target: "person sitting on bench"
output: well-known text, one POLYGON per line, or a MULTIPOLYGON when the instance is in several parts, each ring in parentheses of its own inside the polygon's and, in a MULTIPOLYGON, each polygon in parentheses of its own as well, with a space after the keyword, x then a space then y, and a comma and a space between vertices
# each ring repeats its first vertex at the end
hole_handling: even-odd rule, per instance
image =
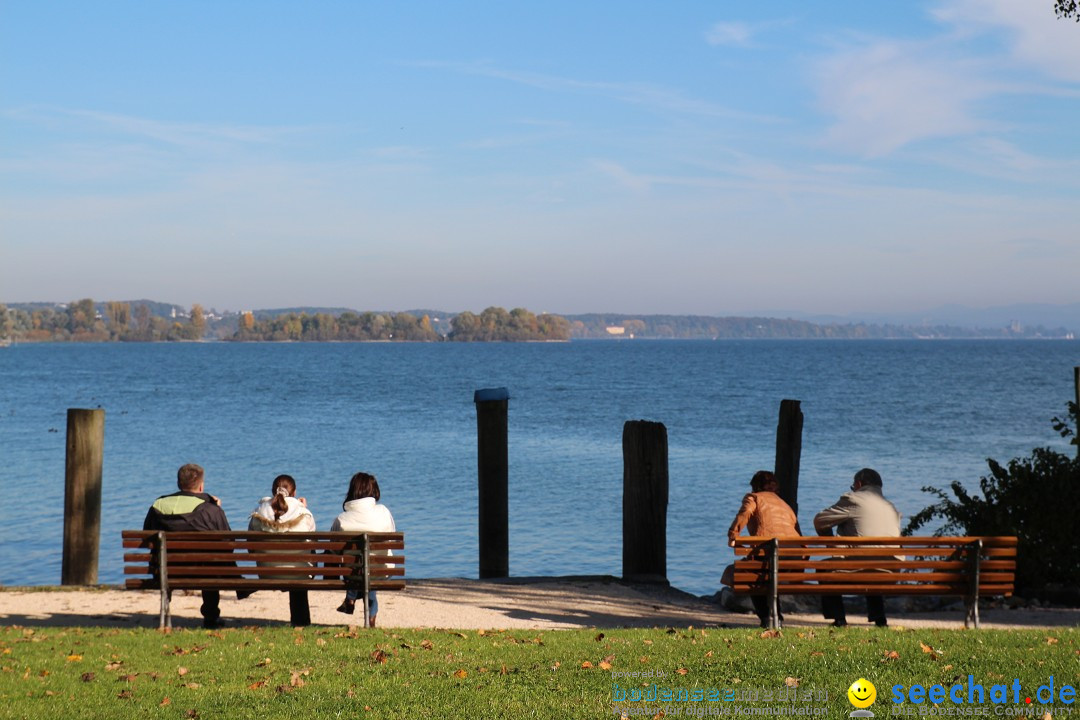
MULTIPOLYGON (((819 512, 814 519, 815 530, 822 536, 832 535, 832 528, 836 527, 838 536, 855 537, 899 537, 901 515, 894 505, 883 496, 882 488, 883 482, 879 473, 869 468, 864 468, 855 473, 850 492, 841 496, 835 504, 819 512)), ((833 620, 833 626, 841 627, 847 624, 842 596, 822 596, 822 609, 824 617, 833 620)), ((883 595, 871 595, 866 597, 868 620, 879 627, 887 626, 883 595)), ((897 558, 886 555, 879 559, 893 560, 897 558)))
MULTIPOLYGON (((751 493, 745 494, 740 508, 728 531, 729 546, 734 546, 734 542, 744 527, 748 529, 750 536, 767 537, 788 537, 801 535, 797 517, 789 505, 777 495, 779 484, 772 472, 762 470, 755 473, 750 481, 751 493)), ((762 628, 768 627, 769 614, 768 599, 765 595, 750 595, 753 606, 762 628)), ((784 616, 778 615, 777 621, 782 622, 784 616)))
MULTIPOLYGON (((189 463, 179 468, 177 475, 178 492, 159 497, 150 507, 144 520, 143 529, 159 531, 231 531, 229 522, 218 498, 204 492, 204 469, 197 464, 189 463)), ((220 624, 220 592, 216 590, 203 590, 201 610, 204 628, 217 628, 220 624)))

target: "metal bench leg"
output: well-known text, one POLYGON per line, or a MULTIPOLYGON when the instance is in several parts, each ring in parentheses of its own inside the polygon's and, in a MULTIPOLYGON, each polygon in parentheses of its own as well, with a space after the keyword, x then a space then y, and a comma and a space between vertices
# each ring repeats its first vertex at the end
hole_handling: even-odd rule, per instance
POLYGON ((980 628, 978 607, 980 576, 980 566, 983 543, 980 538, 968 546, 968 557, 970 581, 968 596, 966 600, 965 629, 973 625, 976 630, 980 628))
POLYGON ((370 605, 369 607, 370 591, 369 560, 370 552, 370 541, 366 532, 363 537, 363 553, 362 557, 363 567, 363 586, 362 591, 364 612, 363 616, 365 629, 370 628, 370 605))
POLYGON ((779 564, 778 542, 775 538, 770 541, 770 579, 769 602, 769 619, 768 623, 770 629, 777 629, 779 625, 778 576, 779 564))
POLYGON ((161 592, 159 629, 168 632, 172 630, 170 605, 171 595, 168 580, 168 560, 166 543, 164 533, 160 531, 157 535, 158 547, 159 581, 161 592))

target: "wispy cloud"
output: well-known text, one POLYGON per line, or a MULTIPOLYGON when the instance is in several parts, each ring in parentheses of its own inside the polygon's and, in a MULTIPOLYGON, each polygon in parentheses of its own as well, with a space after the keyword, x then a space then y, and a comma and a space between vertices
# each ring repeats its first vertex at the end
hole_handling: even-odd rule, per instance
POLYGON ((932 43, 876 42, 841 52, 822 62, 816 70, 820 108, 836 119, 826 135, 827 144, 871 157, 886 155, 907 144, 919 140, 968 134, 986 129, 989 125, 974 113, 975 103, 992 92, 992 87, 970 63, 952 58, 932 43))
POLYGON ((254 145, 275 143, 288 136, 312 130, 312 128, 231 124, 187 123, 161 120, 88 109, 73 109, 42 106, 35 106, 9 110, 4 113, 7 117, 19 120, 56 124, 61 124, 67 121, 74 122, 100 130, 136 138, 148 139, 172 146, 189 149, 199 149, 226 144, 254 145))
MULTIPOLYGON (((1074 98, 1080 90, 1080 46, 1073 23, 1061 23, 1039 3, 1008 0, 945 0, 931 13, 943 26, 937 37, 916 41, 864 37, 844 44, 817 64, 814 76, 821 110, 835 119, 824 137, 828 145, 873 158, 887 155, 908 144, 927 139, 990 135, 1008 129, 991 120, 983 101, 1010 95, 1046 96, 1074 98)), ((1001 143, 992 149, 1015 168, 1037 161, 1031 157, 1024 159, 1001 143)))
POLYGON ((571 92, 598 95, 622 102, 642 106, 659 111, 775 123, 782 122, 780 118, 749 113, 690 96, 674 89, 647 83, 594 81, 576 79, 538 73, 500 69, 484 63, 465 63, 425 61, 410 63, 414 67, 425 67, 502 80, 554 92, 571 92))
POLYGON ((933 11, 936 18, 952 25, 957 33, 968 36, 997 32, 1001 33, 1004 44, 1013 60, 1036 69, 1052 78, 1074 83, 1080 82, 1080 43, 1075 22, 1058 19, 1046 2, 1017 2, 1013 0, 945 0, 933 11))
POLYGON ((706 39, 709 44, 714 45, 741 47, 748 47, 751 43, 754 32, 749 24, 742 22, 717 22, 706 32, 706 39))

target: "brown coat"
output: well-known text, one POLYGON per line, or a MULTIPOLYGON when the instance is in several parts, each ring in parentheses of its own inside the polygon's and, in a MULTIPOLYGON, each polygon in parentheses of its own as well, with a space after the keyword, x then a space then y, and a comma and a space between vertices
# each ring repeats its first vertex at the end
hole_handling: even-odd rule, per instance
POLYGON ((745 526, 751 536, 770 537, 788 537, 801 535, 797 518, 790 506, 775 493, 767 491, 749 493, 744 496, 740 509, 728 532, 728 541, 734 541, 745 526))

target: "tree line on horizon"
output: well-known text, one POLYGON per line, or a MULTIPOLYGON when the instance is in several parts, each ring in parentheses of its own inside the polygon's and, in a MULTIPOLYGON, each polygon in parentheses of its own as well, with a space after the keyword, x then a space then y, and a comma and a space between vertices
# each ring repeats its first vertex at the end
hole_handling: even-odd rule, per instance
POLYGON ((478 315, 468 312, 459 313, 450 320, 450 332, 444 335, 435 330, 428 314, 418 316, 409 312, 385 313, 344 311, 338 314, 323 312, 287 312, 265 317, 250 311, 241 312, 231 318, 219 318, 211 312, 211 324, 202 305, 194 304, 189 312, 178 312, 175 306, 148 303, 110 302, 99 304, 88 298, 61 305, 40 304, 31 308, 10 308, 0 304, 0 338, 20 342, 129 342, 188 341, 212 338, 227 341, 398 341, 421 342, 459 341, 564 341, 569 339, 569 323, 562 317, 546 314, 537 315, 521 307, 508 311, 500 307, 489 307, 478 315))
POLYGON ((863 323, 819 324, 800 320, 757 317, 715 317, 709 316, 593 314, 563 316, 545 313, 537 315, 523 308, 490 307, 481 312, 441 313, 434 320, 428 312, 307 311, 298 309, 281 312, 265 311, 217 314, 196 303, 188 312, 174 305, 149 301, 96 303, 88 298, 61 305, 38 303, 10 307, 0 304, 0 339, 4 342, 123 341, 146 342, 214 339, 228 341, 407 341, 418 342, 461 341, 563 341, 573 339, 799 339, 1058 338, 1070 336, 1064 328, 1047 329, 1043 327, 964 328, 953 326, 919 326, 863 323))

